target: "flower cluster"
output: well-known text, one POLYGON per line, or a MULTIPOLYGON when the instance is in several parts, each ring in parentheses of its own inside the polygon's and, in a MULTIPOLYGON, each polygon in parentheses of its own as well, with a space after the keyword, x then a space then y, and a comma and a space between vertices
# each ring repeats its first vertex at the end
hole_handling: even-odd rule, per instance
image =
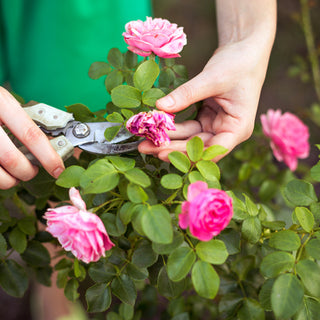
POLYGON ((105 256, 105 251, 111 249, 114 245, 110 240, 105 228, 100 218, 96 215, 86 210, 86 204, 82 199, 78 190, 72 187, 69 191, 70 199, 73 205, 58 207, 54 209, 48 209, 44 217, 47 221, 47 231, 57 238, 63 248, 67 251, 71 251, 74 256, 87 263, 97 261, 103 256, 105 256))
POLYGON ((301 159, 307 158, 309 154, 310 146, 308 141, 309 137, 309 128, 296 116, 288 111, 283 114, 282 115, 280 110, 275 110, 269 109, 266 115, 261 115, 261 121, 264 134, 271 139, 270 144, 275 158, 279 161, 284 161, 291 171, 296 170, 299 157, 301 159))
POLYGON ((125 41, 128 45, 128 49, 139 55, 146 57, 153 53, 162 58, 171 58, 180 57, 179 53, 187 42, 185 33, 183 32, 183 28, 169 22, 168 20, 159 18, 153 19, 148 16, 146 21, 136 20, 138 21, 132 21, 126 24, 125 29, 127 30, 123 34, 125 41))
POLYGON ((151 141, 158 147, 162 146, 166 146, 170 143, 170 139, 166 131, 167 130, 171 130, 175 131, 174 119, 174 115, 161 111, 154 110, 150 112, 141 112, 135 115, 128 120, 126 126, 128 130, 133 134, 139 136, 144 137, 151 141))

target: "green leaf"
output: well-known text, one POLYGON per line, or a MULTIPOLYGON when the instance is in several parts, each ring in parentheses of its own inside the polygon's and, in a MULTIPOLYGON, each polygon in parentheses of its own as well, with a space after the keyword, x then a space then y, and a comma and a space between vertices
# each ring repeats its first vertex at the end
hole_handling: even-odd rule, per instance
POLYGON ((287 185, 284 190, 284 193, 287 198, 290 202, 296 206, 308 206, 312 204, 313 202, 317 202, 317 197, 315 193, 314 188, 312 184, 306 181, 294 179, 290 181, 287 185))
POLYGON ((31 217, 25 217, 20 220, 19 219, 17 224, 20 230, 23 232, 28 235, 33 235, 36 233, 36 229, 35 224, 36 224, 36 220, 35 218, 30 216, 31 217))
POLYGON ((209 263, 218 265, 223 264, 226 260, 228 256, 228 252, 226 247, 223 241, 219 240, 210 240, 212 241, 204 242, 199 242, 196 246, 196 252, 198 256, 200 259, 209 263))
POLYGON ((261 263, 260 268, 261 273, 266 277, 271 278, 275 277, 281 273, 292 270, 294 266, 295 260, 294 256, 286 252, 276 251, 277 252, 273 252, 268 255, 264 257, 261 263))
POLYGON ((143 188, 133 183, 129 183, 127 187, 127 193, 129 200, 135 203, 144 203, 148 200, 148 196, 144 190, 143 189, 143 188))
POLYGON ((39 267, 45 266, 49 264, 51 260, 50 255, 48 251, 40 242, 34 240, 29 242, 26 250, 25 250, 21 256, 25 262, 32 266, 39 267))
POLYGON ((116 276, 117 272, 117 271, 113 265, 109 263, 107 263, 103 260, 102 260, 90 265, 88 272, 89 275, 92 280, 96 282, 109 282, 116 276))
POLYGON ((71 268, 72 266, 72 262, 69 260, 64 258, 60 260, 54 267, 55 270, 61 270, 67 268, 71 268))
POLYGON ((10 295, 16 297, 22 297, 26 291, 28 287, 28 278, 26 273, 24 269, 18 263, 13 260, 9 260, 0 263, 0 285, 5 292, 10 295))
POLYGON ((87 304, 87 311, 90 312, 102 312, 106 310, 110 307, 111 303, 111 292, 109 286, 105 283, 99 283, 101 284, 96 284, 88 288, 85 295, 87 304))
POLYGON ((295 213, 298 220, 303 229, 308 232, 311 232, 315 223, 313 215, 311 212, 311 211, 304 207, 296 207, 295 209, 295 213))
POLYGON ((273 230, 282 230, 284 227, 285 229, 286 223, 283 221, 262 221, 262 225, 267 228, 273 230))
POLYGON ((245 194, 243 194, 245 198, 245 202, 247 211, 248 212, 250 216, 257 216, 259 212, 259 210, 256 204, 245 194))
POLYGON ((305 297, 304 297, 302 306, 301 307, 294 317, 294 320, 318 320, 320 312, 320 303, 316 300, 311 298, 305 297))
POLYGON ((119 308, 119 314, 122 318, 124 320, 132 320, 134 315, 134 307, 130 305, 123 303, 122 303, 119 308))
POLYGON ((135 265, 131 263, 128 263, 125 269, 126 271, 126 272, 131 279, 138 281, 145 280, 148 278, 149 274, 147 269, 145 268, 138 267, 135 265))
POLYGON ((74 165, 65 169, 60 175, 56 182, 57 185, 65 188, 78 187, 80 184, 80 179, 85 170, 84 168, 79 166, 74 165))
POLYGON ((139 66, 134 74, 133 80, 134 82, 134 86, 140 90, 141 91, 146 91, 150 89, 153 85, 160 72, 158 64, 154 61, 152 60, 148 60, 139 65, 139 66))
POLYGON ((8 209, 1 203, 0 204, 0 221, 3 222, 9 222, 11 219, 8 209))
POLYGON ((105 129, 104 136, 107 141, 112 141, 116 136, 119 132, 122 127, 122 125, 118 125, 120 126, 112 126, 105 129))
POLYGON ((128 170, 125 172, 124 173, 125 177, 130 181, 144 188, 145 188, 149 187, 151 183, 150 179, 147 174, 140 169, 138 168, 133 168, 129 170, 128 170))
POLYGON ((216 157, 220 155, 226 154, 225 153, 229 150, 224 147, 219 145, 214 145, 209 147, 203 151, 202 159, 205 160, 212 160, 216 157))
POLYGON ((126 119, 130 119, 134 114, 131 110, 123 109, 121 109, 121 113, 123 114, 126 119))
POLYGON ((169 279, 166 268, 165 266, 161 268, 161 269, 158 276, 157 283, 159 293, 169 299, 172 299, 177 297, 181 295, 182 294, 186 284, 184 280, 178 282, 174 282, 169 279))
POLYGON ((134 168, 135 164, 135 160, 131 158, 128 158, 116 156, 107 156, 106 158, 112 163, 114 167, 120 171, 124 172, 134 168))
POLYGON ((276 317, 283 319, 288 319, 296 313, 300 307, 303 299, 304 293, 302 285, 297 277, 291 274, 283 274, 278 277, 275 282, 272 288, 271 297, 271 305, 276 317))
POLYGON ((263 201, 270 201, 275 195, 278 191, 278 185, 275 181, 271 180, 265 180, 262 184, 259 190, 259 198, 263 201))
POLYGON ((50 266, 46 266, 44 267, 36 268, 34 269, 36 278, 37 281, 45 286, 50 287, 52 286, 52 282, 51 279, 53 271, 52 267, 50 266))
POLYGON ((254 268, 255 268, 255 257, 250 255, 251 256, 247 255, 249 256, 244 256, 237 259, 232 262, 232 264, 231 269, 237 274, 240 281, 242 281, 246 279, 248 272, 254 268))
POLYGON ((76 121, 84 122, 88 121, 92 121, 96 118, 94 113, 90 111, 90 109, 86 106, 84 104, 78 103, 66 107, 67 111, 70 113, 72 113, 76 121))
POLYGON ((157 106, 156 105, 156 101, 161 98, 165 96, 165 93, 161 90, 157 88, 151 88, 143 93, 142 97, 142 101, 145 105, 153 107, 157 106))
POLYGON ((225 244, 229 255, 231 255, 236 254, 240 252, 240 234, 238 231, 231 229, 226 229, 221 233, 218 235, 219 239, 223 241, 225 244))
POLYGON ((123 65, 123 56, 119 49, 117 48, 113 48, 109 50, 107 58, 108 62, 115 68, 120 69, 123 65))
POLYGON ((105 159, 100 159, 90 166, 83 174, 80 180, 80 186, 84 189, 84 193, 88 194, 91 193, 101 193, 109 191, 115 188, 118 184, 119 180, 119 176, 114 167, 105 159))
POLYGON ((269 241, 269 245, 274 248, 281 250, 288 251, 294 251, 298 249, 300 247, 301 243, 299 236, 293 231, 289 230, 284 230, 273 234, 272 235, 269 241))
POLYGON ((315 180, 319 182, 320 180, 320 160, 316 165, 311 168, 310 173, 311 177, 315 180))
POLYGON ((239 320, 264 320, 265 318, 265 314, 263 309, 257 301, 253 299, 249 298, 245 298, 242 306, 238 312, 238 316, 239 320))
POLYGON ((187 156, 181 152, 177 151, 172 151, 168 156, 169 159, 173 166, 177 168, 179 170, 184 173, 187 173, 189 170, 191 166, 191 164, 187 156))
POLYGON ((202 176, 200 172, 196 170, 193 171, 192 171, 188 174, 188 178, 191 184, 192 183, 199 181, 203 181, 206 182, 206 179, 202 176))
POLYGON ((122 123, 124 122, 124 118, 122 116, 119 112, 114 112, 110 114, 109 114, 106 119, 108 121, 114 123, 122 123))
POLYGON ((123 75, 121 71, 117 70, 114 70, 108 74, 105 80, 105 86, 108 93, 112 93, 110 92, 115 88, 119 86, 123 83, 123 75))
POLYGON ((140 106, 141 102, 141 92, 137 89, 131 86, 125 85, 120 85, 112 89, 111 94, 112 102, 117 106, 120 108, 136 108, 140 106))
POLYGON ((312 239, 306 244, 305 249, 308 255, 309 255, 315 259, 319 260, 320 258, 320 239, 312 239))
POLYGON ((167 209, 163 206, 159 204, 159 205, 150 206, 148 209, 144 210, 141 223, 142 223, 142 227, 144 232, 150 240, 157 243, 166 244, 170 244, 173 239, 173 231, 171 223, 171 218, 169 213, 167 209))
POLYGON ((13 249, 17 251, 19 253, 23 253, 25 250, 27 246, 27 241, 25 233, 24 233, 17 227, 15 227, 10 233, 9 238, 9 242, 13 249))
POLYGON ((163 175, 160 181, 161 185, 165 188, 170 189, 177 189, 181 187, 182 187, 183 181, 181 176, 177 174, 170 173, 170 174, 163 175))
POLYGON ((218 291, 220 283, 220 279, 218 275, 212 266, 208 262, 198 260, 194 265, 192 269, 191 279, 196 292, 202 297, 209 299, 213 299, 216 295, 218 291))
POLYGON ((251 217, 245 219, 243 222, 241 230, 243 238, 244 238, 251 243, 256 243, 259 241, 261 234, 261 223, 258 217, 249 216, 251 217))
POLYGON ((91 79, 97 79, 101 77, 102 76, 106 75, 112 71, 112 70, 111 66, 108 63, 104 62, 98 61, 93 63, 92 63, 89 69, 89 70, 88 74, 91 79))
POLYGON ((7 249, 7 244, 5 239, 1 233, 0 234, 0 258, 4 257, 6 255, 7 249))
POLYGON ((184 239, 182 234, 181 233, 176 231, 173 235, 173 239, 171 243, 167 244, 162 244, 153 242, 152 245, 153 250, 157 253, 160 254, 169 254, 183 243, 184 239))
POLYGON ((188 157, 189 157, 191 161, 196 162, 200 160, 202 156, 203 152, 204 145, 203 141, 200 137, 196 136, 187 142, 186 150, 187 150, 188 157))
POLYGON ((263 284, 259 293, 259 300, 262 307, 267 311, 272 311, 271 300, 271 295, 272 289, 275 279, 267 279, 265 283, 263 284))
POLYGON ((297 273, 301 279, 302 282, 304 286, 311 295, 318 298, 320 297, 320 268, 318 264, 310 260, 302 260, 297 263, 296 268, 297 273))
POLYGON ((190 270, 196 259, 196 256, 193 250, 188 247, 182 247, 175 249, 169 256, 167 265, 169 278, 173 281, 180 281, 186 277, 190 270))
POLYGON ((198 162, 197 161, 196 166, 197 168, 200 172, 206 179, 210 181, 213 180, 220 179, 220 171, 216 163, 213 162, 208 160, 202 160, 198 162))
POLYGON ((133 306, 137 297, 137 294, 135 286, 131 279, 127 276, 127 275, 123 274, 119 277, 117 277, 113 280, 111 285, 112 293, 117 297, 123 302, 133 306))
POLYGON ((157 260, 158 259, 158 255, 152 250, 152 246, 150 242, 146 240, 141 240, 136 246, 135 250, 132 256, 132 263, 137 266, 141 268, 145 268, 149 267, 154 264, 157 260))
POLYGON ((159 76, 159 86, 162 87, 168 88, 172 83, 175 77, 175 75, 173 71, 171 69, 167 68, 166 69, 162 69, 159 76))
POLYGON ((173 65, 173 67, 172 67, 175 73, 177 73, 180 77, 187 78, 188 78, 188 73, 186 67, 184 65, 180 65, 176 64, 177 65, 173 65))
POLYGON ((75 302, 79 297, 80 296, 78 292, 79 283, 78 282, 76 279, 72 278, 67 283, 64 290, 64 293, 67 299, 73 302, 75 302))
POLYGON ((127 51, 126 51, 124 56, 125 58, 125 63, 128 69, 132 69, 135 68, 138 62, 137 55, 131 51, 129 50, 127 51))

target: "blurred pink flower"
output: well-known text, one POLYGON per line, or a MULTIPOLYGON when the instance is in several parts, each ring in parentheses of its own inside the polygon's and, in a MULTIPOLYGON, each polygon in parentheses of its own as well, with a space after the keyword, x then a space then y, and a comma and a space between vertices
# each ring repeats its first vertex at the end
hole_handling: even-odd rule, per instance
POLYGON ((58 239, 63 248, 67 251, 71 251, 74 256, 86 263, 97 261, 99 260, 101 256, 105 256, 105 251, 111 249, 114 245, 110 240, 105 228, 100 218, 96 214, 86 211, 86 204, 82 199, 79 192, 76 188, 70 188, 69 193, 70 199, 73 205, 59 207, 54 209, 48 209, 44 217, 47 221, 47 226, 46 230, 58 239))
POLYGON ((282 115, 280 110, 274 110, 270 109, 266 114, 261 115, 262 128, 265 135, 271 139, 270 144, 275 158, 279 161, 284 161, 291 171, 293 171, 297 168, 298 158, 307 158, 309 154, 310 146, 308 141, 309 137, 309 129, 298 117, 291 113, 286 112, 282 115))
POLYGON ((123 34, 125 42, 129 45, 128 49, 137 54, 145 57, 150 55, 152 52, 156 55, 162 58, 171 58, 180 57, 179 53, 187 42, 185 33, 183 32, 183 28, 169 22, 168 20, 159 18, 152 19, 151 17, 147 17, 147 21, 136 20, 138 21, 132 21, 126 24, 125 29, 127 30, 123 34))
POLYGON ((127 122, 126 127, 131 133, 135 135, 144 137, 153 142, 157 147, 162 146, 166 146, 170 143, 170 139, 165 130, 176 130, 174 123, 174 115, 161 111, 154 110, 149 112, 141 112, 131 117, 127 122))
POLYGON ((188 190, 188 200, 182 204, 182 212, 179 216, 179 224, 182 229, 186 229, 189 225, 190 232, 193 236, 203 241, 208 241, 221 232, 229 223, 232 217, 233 213, 232 198, 228 196, 228 194, 222 190, 209 188, 205 182, 201 181, 197 181, 189 185, 188 190))

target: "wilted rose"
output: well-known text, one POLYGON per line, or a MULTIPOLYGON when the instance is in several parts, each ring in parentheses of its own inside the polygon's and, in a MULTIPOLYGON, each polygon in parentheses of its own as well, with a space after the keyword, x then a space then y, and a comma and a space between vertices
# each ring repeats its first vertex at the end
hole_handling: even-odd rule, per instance
POLYGON ((157 147, 161 146, 165 146, 170 143, 170 139, 166 131, 167 130, 176 130, 174 123, 174 115, 161 111, 154 110, 149 112, 141 112, 131 117, 127 122, 126 126, 128 130, 133 134, 139 136, 144 137, 153 142, 157 147))
POLYGON ((202 181, 198 181, 189 185, 188 190, 188 200, 182 204, 182 212, 179 216, 179 224, 182 229, 186 229, 189 225, 190 232, 193 236, 203 241, 208 241, 221 232, 229 223, 232 217, 233 213, 232 198, 225 192, 218 189, 208 188, 208 185, 202 181))
POLYGON ((97 261, 99 260, 101 256, 105 256, 105 251, 111 249, 114 245, 110 240, 105 228, 100 218, 96 214, 86 211, 86 204, 82 199, 78 190, 72 187, 69 191, 70 199, 73 205, 63 206, 53 209, 48 209, 44 217, 47 221, 47 226, 46 230, 58 239, 63 248, 67 251, 71 251, 74 256, 87 263, 97 261))
POLYGON ((123 34, 125 42, 130 46, 127 48, 135 53, 145 57, 150 55, 152 52, 162 58, 171 58, 180 57, 179 53, 187 42, 185 33, 183 32, 183 28, 169 22, 168 20, 159 18, 152 19, 151 17, 147 17, 147 21, 136 20, 138 21, 132 21, 126 24, 125 29, 127 30, 123 34))
POLYGON ((297 168, 298 158, 307 158, 310 150, 310 146, 308 141, 309 137, 309 129, 298 117, 291 113, 286 112, 282 115, 280 110, 270 110, 265 114, 261 115, 262 128, 265 135, 271 139, 270 144, 275 158, 279 161, 284 161, 291 171, 293 171, 297 168))

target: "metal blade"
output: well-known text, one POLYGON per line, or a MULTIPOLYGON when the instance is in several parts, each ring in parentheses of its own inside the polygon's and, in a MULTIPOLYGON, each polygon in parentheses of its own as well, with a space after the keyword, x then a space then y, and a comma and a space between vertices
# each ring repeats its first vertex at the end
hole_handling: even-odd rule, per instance
POLYGON ((125 129, 126 128, 121 128, 119 132, 113 140, 109 141, 106 140, 104 134, 105 130, 110 127, 122 125, 120 123, 102 122, 83 123, 79 122, 75 122, 66 129, 65 135, 68 140, 75 146, 81 146, 84 144, 93 143, 97 144, 110 145, 124 141, 134 136, 125 129))

